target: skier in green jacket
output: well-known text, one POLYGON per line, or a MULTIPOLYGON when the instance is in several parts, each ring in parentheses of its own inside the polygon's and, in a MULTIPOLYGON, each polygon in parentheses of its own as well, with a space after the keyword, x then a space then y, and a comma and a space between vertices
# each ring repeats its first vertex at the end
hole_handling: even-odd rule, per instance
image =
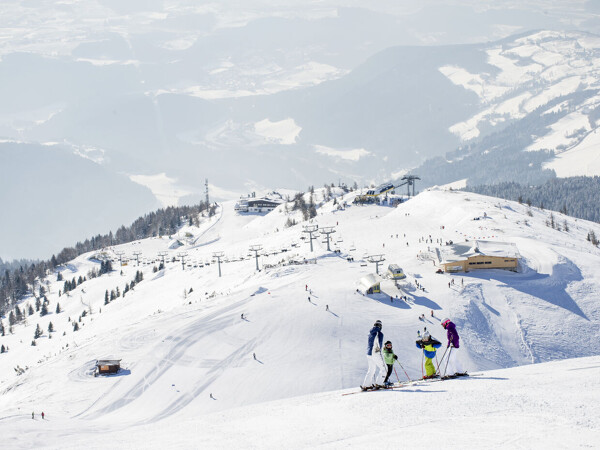
POLYGON ((384 360, 387 367, 387 372, 386 376, 384 380, 384 386, 389 387, 394 383, 389 382, 389 378, 392 372, 393 368, 394 361, 398 359, 397 355, 394 354, 391 341, 387 341, 384 345, 383 354, 384 360))

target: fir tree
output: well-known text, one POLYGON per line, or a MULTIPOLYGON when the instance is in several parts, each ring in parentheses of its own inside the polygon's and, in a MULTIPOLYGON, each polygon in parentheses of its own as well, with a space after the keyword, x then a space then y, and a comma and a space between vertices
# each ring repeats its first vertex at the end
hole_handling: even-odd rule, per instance
POLYGON ((34 334, 34 339, 38 339, 43 333, 41 329, 39 324, 38 323, 34 334))
POLYGON ((41 305, 41 303, 40 298, 37 298, 35 303, 36 311, 39 312, 41 305))
POLYGON ((59 302, 58 304, 57 302, 56 311, 55 309, 56 314, 58 314, 62 312, 60 306, 59 302))
POLYGON ((50 333, 54 332, 54 328, 52 322, 49 322, 48 328, 48 332, 50 333))
POLYGON ((109 297, 109 293, 107 289, 105 292, 105 299, 104 304, 106 305, 108 304, 110 300, 109 297))
POLYGON ((1 345, 0 348, 0 353, 5 353, 6 351, 4 345, 1 345))
POLYGON ((1 336, 5 336, 5 329, 3 324, 1 320, 0 321, 0 334, 1 336))
POLYGON ((61 272, 58 272, 57 277, 57 282, 59 281, 63 281, 63 276, 61 272))
POLYGON ((15 311, 15 318, 17 322, 21 322, 23 320, 23 316, 21 311, 19 307, 17 306, 16 305, 14 309, 15 311))
POLYGON ((31 346, 36 346, 36 342, 34 339, 31 344, 31 346))
POLYGON ((44 316, 48 314, 47 302, 46 304, 45 301, 42 305, 40 313, 40 316, 44 316))
POLYGON ((28 313, 30 316, 34 314, 34 312, 33 308, 29 303, 28 306, 28 313))
POLYGON ((16 319, 14 314, 13 311, 10 311, 9 316, 9 325, 12 326, 15 324, 16 324, 16 319))
POLYGON ((73 327, 73 331, 77 331, 79 330, 79 326, 77 322, 72 323, 74 324, 73 327))

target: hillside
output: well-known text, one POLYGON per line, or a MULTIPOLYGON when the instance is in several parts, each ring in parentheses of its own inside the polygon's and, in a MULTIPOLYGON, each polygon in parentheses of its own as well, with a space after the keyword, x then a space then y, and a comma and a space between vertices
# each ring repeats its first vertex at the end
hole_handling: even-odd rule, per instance
MULTIPOLYGON (((248 405, 359 386, 366 370, 364 351, 367 332, 377 318, 383 321, 385 338, 391 340, 410 377, 420 377, 421 355, 414 345, 415 333, 426 325, 439 340, 445 337, 439 320, 451 316, 461 335, 461 349, 454 354, 455 363, 472 372, 599 354, 594 346, 581 344, 599 339, 600 311, 595 296, 600 283, 597 273, 600 251, 585 240, 590 229, 600 236, 600 225, 553 213, 558 223, 568 222, 568 232, 547 227, 548 213, 513 202, 463 192, 431 190, 393 208, 378 206, 350 206, 340 211, 331 201, 322 205, 312 224, 336 227, 333 245, 340 253, 326 252, 326 245, 317 240, 313 254, 304 240, 301 225, 284 228, 288 216, 283 205, 266 216, 234 214, 232 203, 223 203, 216 216, 196 227, 183 227, 177 236, 148 239, 107 249, 105 254, 83 254, 61 270, 64 281, 86 275, 104 256, 128 258, 128 264, 108 274, 83 282, 67 294, 58 295, 65 285, 53 275, 44 281, 51 313, 41 318, 37 311, 12 328, 0 341, 9 351, 0 355, 0 408, 3 412, 0 427, 18 447, 17 430, 24 414, 43 410, 57 422, 49 422, 48 436, 96 426, 110 433, 136 425, 168 423, 248 405), (438 238, 442 242, 481 239, 515 243, 521 256, 519 273, 494 270, 452 275, 436 274, 435 249, 438 238), (408 276, 397 289, 391 280, 382 280, 382 293, 367 297, 355 292, 358 279, 375 270, 374 265, 361 262, 365 254, 385 254, 386 263, 399 263, 408 276), (120 358, 126 370, 121 376, 93 378, 94 360, 109 356, 120 358), (105 304, 105 291, 124 290, 139 270, 144 276, 127 294, 105 304), (260 245, 259 272, 249 246, 260 245), (223 251, 220 277, 212 254, 223 251), (155 271, 161 251, 167 262, 163 270, 155 271), (38 323, 45 334, 31 344, 38 323), (185 264, 169 261, 184 254, 185 264), (51 320, 55 329, 51 339, 47 330, 51 320), (86 310, 76 332, 72 326, 86 310), (417 292, 415 280, 426 290, 417 292), (407 295, 407 303, 394 298, 407 295), (140 266, 133 256, 139 251, 140 266), (26 370, 16 376, 17 366, 26 370), (63 312, 54 312, 58 302, 63 312)), ((352 202, 352 194, 335 200, 352 202)), ((35 300, 29 299, 19 305, 24 309, 35 300)))

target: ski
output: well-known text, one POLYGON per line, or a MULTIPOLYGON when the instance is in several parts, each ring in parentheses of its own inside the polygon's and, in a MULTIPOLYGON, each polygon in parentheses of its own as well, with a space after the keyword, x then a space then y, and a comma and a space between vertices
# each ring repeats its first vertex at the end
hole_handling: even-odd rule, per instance
POLYGON ((469 377, 481 375, 482 374, 468 374, 466 371, 461 373, 456 373, 451 375, 441 376, 443 377, 437 376, 433 377, 395 383, 389 387, 385 387, 369 388, 365 390, 356 391, 340 394, 343 396, 356 394, 366 392, 380 391, 397 389, 422 384, 428 384, 433 382, 442 381, 464 377, 469 377))
POLYGON ((387 387, 381 386, 383 387, 368 388, 363 390, 350 392, 341 394, 343 396, 347 395, 351 395, 361 393, 368 392, 381 391, 386 390, 403 387, 403 385, 399 386, 395 384, 387 387))

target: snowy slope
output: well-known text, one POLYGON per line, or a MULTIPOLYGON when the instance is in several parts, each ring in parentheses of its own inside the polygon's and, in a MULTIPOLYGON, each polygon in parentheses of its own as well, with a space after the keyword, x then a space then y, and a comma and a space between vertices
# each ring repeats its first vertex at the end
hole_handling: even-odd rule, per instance
MULTIPOLYGON (((26 416, 10 418, 14 437, 7 441, 12 448, 104 448, 104 438, 110 438, 111 444, 126 448, 358 448, 417 448, 425 445, 433 449, 453 447, 469 449, 494 448, 596 448, 600 433, 600 392, 598 380, 600 373, 600 358, 592 357, 479 373, 471 378, 431 383, 394 390, 346 396, 340 395, 357 390, 334 391, 247 406, 212 414, 166 420, 158 427, 151 423, 133 427, 118 425, 108 428, 97 423, 51 417, 43 423, 26 416), (61 429, 62 435, 55 434, 54 429, 61 429)), ((216 400, 204 398, 205 403, 219 403, 223 397, 215 396, 216 400)))
MULTIPOLYGON (((426 325, 439 340, 445 338, 439 320, 451 316, 461 333, 461 347, 451 364, 473 371, 495 369, 560 359, 598 355, 597 347, 588 343, 600 339, 600 312, 594 295, 600 288, 597 273, 600 251, 585 240, 590 229, 600 234, 600 225, 553 213, 556 222, 570 231, 559 231, 545 225, 550 213, 507 201, 467 193, 431 190, 394 208, 378 206, 351 206, 339 211, 330 201, 322 206, 312 224, 336 227, 332 248, 339 248, 339 254, 326 251, 326 245, 317 239, 314 253, 304 241, 301 225, 284 228, 288 216, 283 205, 266 216, 236 215, 232 203, 223 203, 215 218, 204 219, 200 227, 185 227, 175 236, 149 239, 107 249, 108 255, 132 258, 120 270, 86 281, 67 295, 57 296, 64 284, 51 275, 47 285, 51 314, 40 318, 37 311, 0 340, 10 351, 0 355, 0 431, 11 436, 13 447, 24 447, 20 431, 29 430, 22 417, 43 410, 54 420, 45 425, 49 446, 57 446, 58 435, 77 435, 84 440, 93 430, 122 433, 140 425, 130 444, 137 448, 151 424, 173 424, 186 418, 277 400, 283 409, 314 408, 323 400, 321 395, 303 400, 284 401, 288 398, 357 387, 364 377, 366 335, 375 319, 383 320, 385 339, 391 339, 410 377, 421 377, 421 354, 414 346, 415 332, 426 325), (496 270, 455 275, 455 285, 448 286, 453 276, 436 274, 436 240, 460 242, 484 239, 515 243, 522 257, 519 274, 496 270), (387 263, 398 263, 408 276, 397 289, 391 281, 382 279, 382 294, 366 297, 356 293, 357 279, 376 270, 360 261, 367 254, 384 254, 387 263), (109 356, 121 358, 125 370, 121 376, 93 378, 94 360, 109 356), (104 305, 104 293, 129 283, 140 269, 145 277, 126 296, 104 305), (167 253, 165 270, 153 272, 159 252, 167 253), (83 310, 90 311, 75 332, 68 318, 77 321, 83 310), (214 252, 223 252, 220 278, 213 257, 214 252), (37 323, 46 333, 30 346, 37 323), (252 245, 262 246, 257 273, 252 245), (390 297, 407 295, 408 302, 390 301, 390 297), (49 340, 47 329, 50 320, 56 331, 49 340), (415 280, 425 287, 425 292, 415 290, 415 280), (22 375, 15 375, 16 366, 26 369, 22 375), (139 267, 132 256, 141 251, 139 267), (184 255, 185 264, 170 261, 184 255), (54 313, 58 301, 64 312, 54 313), (286 264, 307 259, 308 264, 286 264), (425 323, 417 318, 425 313, 425 323)), ((220 413, 248 427, 280 405, 220 413)), ((64 279, 83 276, 99 264, 86 253, 62 268, 64 279)), ((312 444, 317 432, 301 440, 301 427, 295 435, 299 446, 312 444)), ((183 446, 193 430, 178 431, 183 446)), ((213 442, 218 442, 220 429, 213 423, 213 442)), ((359 433, 351 443, 357 445, 368 436, 359 433)), ((541 390, 531 398, 536 407, 541 390)), ((522 414, 538 414, 535 408, 522 414)), ((489 441, 499 443, 492 432, 489 441)))

